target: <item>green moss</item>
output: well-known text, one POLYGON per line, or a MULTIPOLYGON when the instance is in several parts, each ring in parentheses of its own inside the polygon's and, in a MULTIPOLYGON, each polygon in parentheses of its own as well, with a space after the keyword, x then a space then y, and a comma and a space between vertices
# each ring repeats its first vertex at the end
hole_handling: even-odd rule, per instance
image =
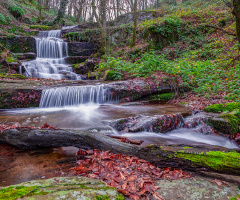
POLYGON ((183 147, 183 149, 192 149, 194 147, 183 147))
POLYGON ((13 63, 18 61, 12 57, 11 58, 10 56, 6 58, 6 61, 9 63, 13 63))
POLYGON ((229 198, 231 199, 229 200, 239 200, 240 199, 240 195, 237 196, 229 198))
POLYGON ((177 151, 179 152, 175 152, 174 156, 180 158, 186 159, 196 164, 199 164, 205 166, 221 171, 230 169, 234 169, 239 170, 240 168, 240 154, 234 151, 230 152, 218 151, 211 151, 204 153, 194 153, 182 151, 177 151))
POLYGON ((3 200, 14 200, 18 198, 20 198, 26 195, 29 196, 33 195, 32 194, 36 195, 35 193, 39 192, 36 189, 40 187, 41 186, 24 187, 26 186, 18 186, 16 187, 12 186, 10 187, 1 189, 0 192, 0 199, 3 200))
POLYGON ((107 195, 100 196, 98 195, 94 197, 94 200, 109 200, 109 196, 107 195))
POLYGON ((163 94, 153 95, 149 97, 149 100, 156 101, 162 101, 166 102, 172 99, 175 95, 171 93, 165 93, 163 94))
POLYGON ((29 26, 30 29, 34 29, 43 30, 49 30, 53 27, 50 26, 42 25, 33 25, 29 26))
POLYGON ((220 104, 214 104, 209 106, 204 110, 207 112, 211 112, 216 113, 228 111, 230 112, 236 109, 240 109, 240 103, 238 102, 230 102, 232 103, 220 104))
POLYGON ((116 200, 124 200, 125 199, 123 195, 121 194, 117 196, 116 200))
POLYGON ((240 120, 239 116, 238 116, 231 114, 224 114, 220 116, 223 117, 221 118, 227 119, 229 124, 230 124, 233 134, 234 133, 238 132, 239 128, 239 126, 238 126, 240 122, 240 120))

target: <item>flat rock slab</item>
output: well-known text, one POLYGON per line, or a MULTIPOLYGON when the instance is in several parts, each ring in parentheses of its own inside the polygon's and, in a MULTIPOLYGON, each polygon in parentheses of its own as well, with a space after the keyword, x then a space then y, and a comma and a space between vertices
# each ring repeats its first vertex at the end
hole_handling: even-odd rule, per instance
POLYGON ((230 186, 224 185, 222 187, 218 187, 216 183, 209 182, 211 181, 215 181, 210 179, 202 177, 196 177, 191 179, 173 180, 162 180, 156 181, 156 185, 162 188, 157 191, 157 192, 167 200, 222 200, 226 200, 238 195, 238 186, 233 184, 228 183, 229 185, 230 186))
POLYGON ((13 192, 17 190, 22 190, 22 194, 21 199, 42 200, 54 199, 61 200, 91 200, 98 199, 101 197, 107 197, 112 200, 115 200, 124 197, 119 193, 118 193, 116 189, 111 187, 107 187, 100 181, 96 179, 92 179, 84 177, 61 177, 55 178, 50 179, 42 180, 31 181, 16 185, 7 188, 3 188, 0 191, 0 198, 3 199, 13 199, 9 190, 13 189, 13 192), (6 198, 4 198, 3 194, 5 189, 7 189, 9 196, 6 198), (30 190, 31 192, 28 191, 30 186, 32 188, 35 186, 36 189, 30 190), (24 189, 19 187, 24 186, 24 189))

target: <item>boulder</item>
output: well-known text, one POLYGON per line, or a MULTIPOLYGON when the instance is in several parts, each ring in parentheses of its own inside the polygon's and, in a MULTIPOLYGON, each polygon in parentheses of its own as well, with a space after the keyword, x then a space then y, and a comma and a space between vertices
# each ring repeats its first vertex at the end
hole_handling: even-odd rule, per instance
POLYGON ((106 187, 101 181, 94 179, 83 177, 59 177, 50 179, 42 180, 38 180, 26 182, 16 185, 8 187, 1 188, 0 193, 0 199, 13 199, 20 198, 25 200, 29 199, 33 200, 52 199, 62 199, 75 200, 82 199, 80 200, 97 199, 105 199, 108 195, 108 199, 116 200, 122 198, 120 199, 124 199, 123 195, 117 192, 115 188, 110 187, 106 187))

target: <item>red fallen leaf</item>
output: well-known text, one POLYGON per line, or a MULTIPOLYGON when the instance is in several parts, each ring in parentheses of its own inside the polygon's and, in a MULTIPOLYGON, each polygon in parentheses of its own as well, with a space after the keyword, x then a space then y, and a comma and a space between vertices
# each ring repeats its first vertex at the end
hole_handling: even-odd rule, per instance
POLYGON ((88 153, 88 152, 82 149, 79 149, 77 153, 76 152, 77 155, 85 157, 88 153))
POLYGON ((164 198, 156 192, 154 190, 153 193, 153 197, 158 200, 164 200, 164 198))
POLYGON ((139 200, 139 197, 136 195, 131 195, 128 197, 134 200, 139 200))
POLYGON ((222 181, 220 180, 215 179, 215 181, 214 179, 215 183, 219 186, 217 187, 222 187, 222 181))
POLYGON ((123 189, 121 190, 125 190, 127 186, 127 182, 125 182, 123 183, 121 188, 123 189))

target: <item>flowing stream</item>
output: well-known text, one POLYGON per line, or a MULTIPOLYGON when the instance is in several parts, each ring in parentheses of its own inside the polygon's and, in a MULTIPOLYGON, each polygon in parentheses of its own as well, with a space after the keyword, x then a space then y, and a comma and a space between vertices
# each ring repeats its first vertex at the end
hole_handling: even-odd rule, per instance
MULTIPOLYGON (((156 144, 161 145, 166 144, 175 145, 173 144, 196 145, 205 145, 203 146, 214 145, 229 148, 238 148, 238 146, 227 138, 215 135, 207 135, 200 132, 200 125, 194 128, 184 128, 180 126, 176 129, 167 133, 154 133, 150 131, 144 131, 132 133, 124 132, 120 133, 105 123, 107 122, 136 116, 151 117, 162 115, 181 113, 190 113, 186 107, 173 105, 150 104, 146 105, 116 104, 116 100, 111 98, 111 94, 104 85, 96 85, 92 86, 87 86, 59 87, 44 90, 39 108, 13 109, 0 111, 0 123, 11 125, 17 122, 24 126, 40 127, 45 123, 58 128, 65 129, 70 129, 87 130, 91 132, 101 132, 99 133, 128 137, 137 140, 144 140, 143 145, 156 144)), ((43 179, 61 176, 73 176, 74 174, 69 173, 69 168, 73 167, 76 160, 75 154, 79 149, 74 147, 65 147, 46 149, 41 149, 34 151, 20 151, 19 149, 9 146, 0 145, 0 163, 1 167, 0 172, 0 186, 6 186, 36 179, 43 179)), ((192 120, 190 117, 184 120, 192 120)))
MULTIPOLYGON (((140 119, 150 120, 161 115, 181 113, 189 113, 188 109, 182 106, 154 104, 144 105, 124 105, 113 103, 114 99, 111 98, 111 94, 105 85, 98 85, 92 86, 87 86, 59 87, 43 90, 39 108, 15 109, 0 112, 0 123, 6 122, 10 124, 17 122, 24 126, 32 126, 39 127, 46 123, 58 128, 69 129, 80 129, 111 134, 123 135, 135 139, 143 139, 145 145, 150 144, 204 144, 221 146, 229 148, 238 148, 237 145, 232 142, 227 138, 214 135, 208 135, 201 133, 199 126, 192 128, 185 128, 180 123, 178 128, 165 134, 161 133, 154 133, 148 128, 144 129, 146 132, 125 133, 123 132, 119 133, 109 126, 109 121, 112 121, 130 117, 144 117, 140 119)), ((192 120, 188 118, 184 120, 192 120)))
POLYGON ((49 79, 60 79, 64 78, 68 80, 81 80, 80 76, 74 73, 72 67, 65 63, 65 57, 68 57, 68 45, 61 37, 61 30, 53 30, 51 31, 43 31, 39 32, 38 37, 35 38, 36 42, 37 54, 37 59, 31 61, 23 62, 22 64, 26 71, 24 75, 28 77, 42 78, 49 79))

